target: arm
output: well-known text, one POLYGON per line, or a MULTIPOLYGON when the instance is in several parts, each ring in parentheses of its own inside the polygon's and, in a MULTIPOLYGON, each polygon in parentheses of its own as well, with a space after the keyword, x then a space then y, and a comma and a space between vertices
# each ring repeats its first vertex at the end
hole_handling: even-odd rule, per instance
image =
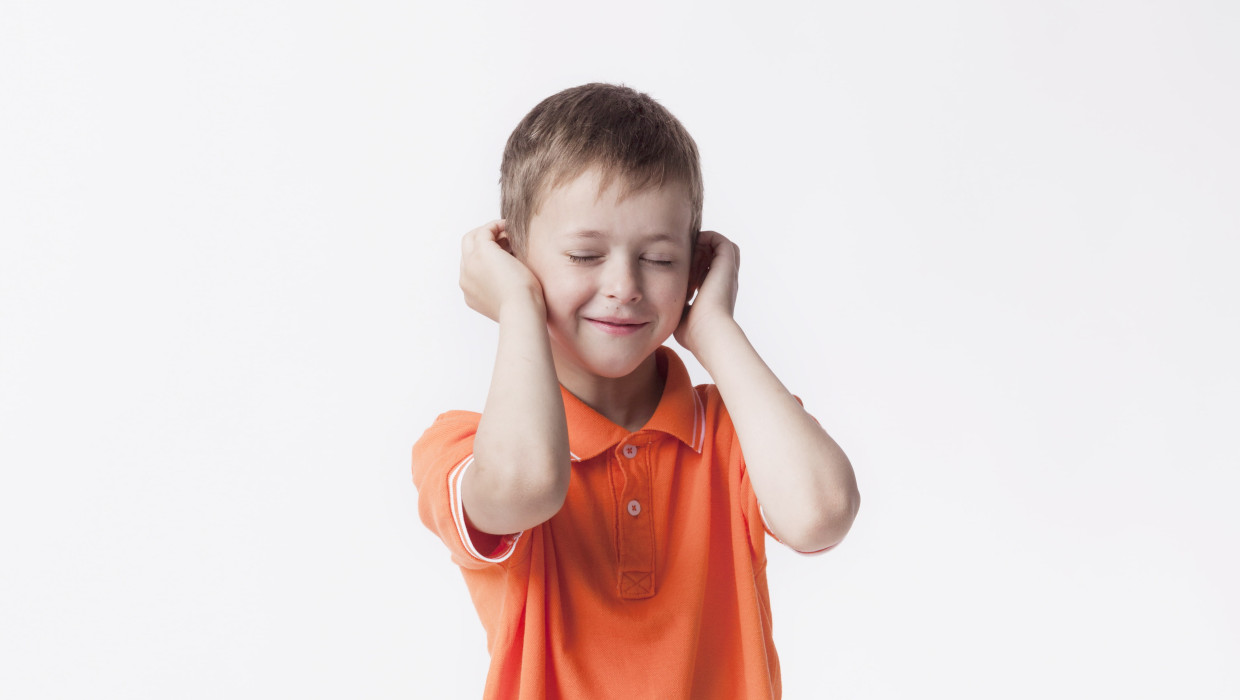
POLYGON ((462 501, 469 520, 479 531, 495 534, 514 534, 544 522, 560 510, 567 492, 570 470, 570 460, 565 413, 551 353, 541 287, 533 274, 502 245, 507 243, 505 224, 501 219, 467 233, 462 242, 461 286, 470 307, 500 323, 498 347, 490 389, 474 441, 473 463, 463 477, 462 501))
POLYGON ((708 265, 698 295, 676 332, 677 341, 696 356, 715 382, 731 416, 741 444, 753 488, 770 527, 784 543, 802 552, 822 550, 841 541, 855 520, 860 498, 852 466, 840 447, 799 404, 758 355, 732 316, 736 300, 739 249, 719 233, 704 231, 700 234, 698 256, 708 265))

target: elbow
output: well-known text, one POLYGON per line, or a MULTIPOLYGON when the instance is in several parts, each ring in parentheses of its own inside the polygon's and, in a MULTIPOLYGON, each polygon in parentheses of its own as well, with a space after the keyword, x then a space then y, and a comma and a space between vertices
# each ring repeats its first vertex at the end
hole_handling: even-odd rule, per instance
POLYGON ((516 479, 511 488, 516 498, 523 502, 528 502, 534 514, 530 517, 534 522, 529 527, 546 521, 560 511, 567 497, 570 472, 569 468, 547 467, 530 470, 539 476, 528 479, 516 479))
POLYGON ((474 462, 466 476, 471 522, 481 530, 495 534, 509 534, 523 531, 547 521, 561 510, 567 496, 570 473, 568 465, 556 465, 552 460, 523 462, 502 461, 503 469, 490 468, 497 463, 475 455, 474 462))
POLYGON ((819 552, 833 547, 841 542, 850 530, 860 508, 860 497, 859 492, 854 485, 853 488, 823 501, 811 519, 791 537, 783 540, 785 544, 800 552, 808 553, 819 552))
MULTIPOLYGON (((569 484, 570 468, 568 463, 560 465, 552 458, 537 460, 504 460, 504 469, 498 469, 488 474, 487 489, 504 501, 527 504, 533 509, 546 512, 547 518, 559 511, 566 498, 569 484)), ((484 462, 482 469, 489 463, 484 462)))

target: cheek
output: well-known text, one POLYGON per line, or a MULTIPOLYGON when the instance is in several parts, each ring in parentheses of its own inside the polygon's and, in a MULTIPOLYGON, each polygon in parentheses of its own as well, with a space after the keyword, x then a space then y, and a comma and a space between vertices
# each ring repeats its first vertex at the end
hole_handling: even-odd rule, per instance
POLYGON ((675 280, 661 286, 658 304, 661 310, 661 315, 667 323, 678 322, 686 301, 687 281, 675 280))
POLYGON ((590 297, 588 291, 580 281, 557 276, 548 276, 540 280, 542 287, 545 301, 549 314, 559 318, 573 315, 578 307, 584 304, 590 297))
POLYGON ((671 303, 683 304, 687 299, 689 280, 688 275, 677 275, 666 281, 663 287, 663 296, 671 303))

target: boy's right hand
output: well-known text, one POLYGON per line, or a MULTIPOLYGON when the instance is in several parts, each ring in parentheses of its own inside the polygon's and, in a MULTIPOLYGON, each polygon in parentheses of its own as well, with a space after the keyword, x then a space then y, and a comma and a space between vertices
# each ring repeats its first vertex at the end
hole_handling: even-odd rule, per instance
POLYGON ((471 231, 463 236, 460 272, 460 285, 469 307, 495 321, 499 322, 501 308, 508 303, 534 303, 545 314, 545 305, 541 285, 531 271, 512 253, 507 234, 507 221, 499 219, 471 231))

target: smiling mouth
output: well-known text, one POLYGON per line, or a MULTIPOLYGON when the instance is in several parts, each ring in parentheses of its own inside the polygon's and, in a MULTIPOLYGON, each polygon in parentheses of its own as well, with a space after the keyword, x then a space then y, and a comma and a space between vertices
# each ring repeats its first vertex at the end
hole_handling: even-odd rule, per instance
POLYGON ((613 334, 625 334, 633 332, 647 325, 649 322, 633 322, 614 319, 602 319, 588 318, 587 320, 594 325, 605 332, 613 334))

